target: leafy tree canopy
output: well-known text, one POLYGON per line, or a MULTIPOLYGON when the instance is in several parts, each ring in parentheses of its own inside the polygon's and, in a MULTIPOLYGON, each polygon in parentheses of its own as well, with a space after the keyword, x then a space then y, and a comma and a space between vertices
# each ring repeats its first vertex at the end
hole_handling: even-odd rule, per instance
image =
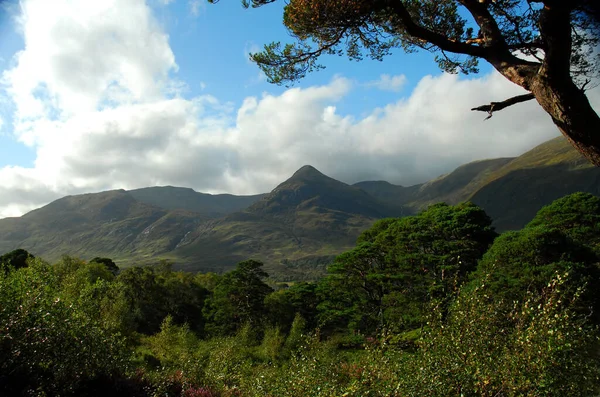
POLYGON ((560 230, 574 240, 591 247, 597 252, 600 248, 600 198, 588 193, 578 192, 559 199, 541 209, 530 223, 526 227, 528 228, 542 225, 551 228, 555 228, 560 230))
MULTIPOLYGON (((522 301, 530 291, 540 292, 556 274, 569 274, 570 284, 577 288, 582 288, 583 293, 581 298, 586 310, 593 308, 594 321, 598 321, 598 314, 599 302, 596 291, 600 286, 600 273, 597 265, 598 257, 585 245, 573 240, 561 230, 548 228, 544 226, 527 227, 521 231, 505 233, 498 237, 480 262, 471 285, 479 283, 482 277, 487 277, 486 283, 489 287, 490 294, 496 299, 504 299, 508 301, 522 301)), ((466 288, 466 294, 470 293, 470 289, 466 288)))
POLYGON ((332 327, 348 326, 365 331, 372 331, 378 327, 392 325, 399 328, 408 328, 420 325, 431 301, 435 299, 447 300, 453 295, 468 273, 476 268, 477 261, 481 258, 496 236, 491 224, 491 220, 482 209, 470 203, 451 206, 442 203, 430 207, 416 216, 394 219, 386 219, 375 223, 373 227, 362 234, 356 248, 337 257, 335 261, 328 269, 329 275, 320 285, 321 293, 324 297, 319 307, 321 321, 332 327))
POLYGON ((35 257, 27 251, 23 249, 19 248, 0 256, 0 265, 4 265, 16 269, 27 267, 27 261, 30 259, 34 259, 35 257))
POLYGON ((92 263, 96 263, 103 264, 106 268, 108 270, 112 273, 116 275, 118 273, 119 269, 119 268, 112 259, 108 258, 96 257, 89 262, 92 263))
POLYGON ((253 324, 260 323, 266 314, 264 308, 264 299, 274 290, 262 281, 269 276, 262 268, 263 263, 253 260, 247 260, 237 264, 236 269, 223 275, 219 280, 213 292, 204 309, 204 314, 209 322, 207 329, 214 334, 230 334, 245 324, 253 324))

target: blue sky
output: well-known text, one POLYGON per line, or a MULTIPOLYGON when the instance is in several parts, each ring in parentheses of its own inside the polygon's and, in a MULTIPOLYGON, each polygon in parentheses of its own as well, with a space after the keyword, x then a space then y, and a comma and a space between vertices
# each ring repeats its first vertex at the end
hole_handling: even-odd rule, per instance
POLYGON ((326 174, 351 184, 366 179, 383 179, 407 185, 426 181, 471 160, 517 155, 558 134, 546 115, 533 102, 508 110, 483 123, 484 115, 468 111, 472 107, 522 92, 483 64, 479 75, 467 77, 441 74, 429 53, 405 54, 398 50, 382 62, 368 60, 352 62, 343 57, 324 58, 326 69, 312 74, 291 89, 268 84, 246 54, 272 41, 288 42, 290 38, 282 23, 283 1, 257 9, 244 9, 237 0, 221 0, 217 5, 201 0, 108 0, 94 3, 87 0, 12 0, 5 3, 0 16, 0 217, 18 215, 67 194, 156 185, 188 186, 202 192, 246 194, 269 191, 304 164, 312 164, 326 174))

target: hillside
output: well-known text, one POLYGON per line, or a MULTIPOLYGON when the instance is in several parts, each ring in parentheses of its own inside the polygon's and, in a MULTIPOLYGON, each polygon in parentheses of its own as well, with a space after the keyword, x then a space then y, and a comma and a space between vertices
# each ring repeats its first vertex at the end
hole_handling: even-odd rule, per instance
POLYGON ((252 196, 210 195, 196 192, 191 189, 171 187, 156 187, 127 191, 121 190, 65 197, 21 217, 0 220, 0 252, 22 247, 49 260, 55 260, 65 253, 82 257, 108 256, 114 259, 122 266, 147 263, 160 258, 172 259, 182 268, 220 271, 233 266, 239 261, 252 257, 265 261, 272 273, 299 276, 306 273, 306 268, 315 267, 314 273, 322 274, 326 264, 336 255, 352 246, 359 234, 378 218, 401 215, 402 210, 395 206, 383 203, 360 189, 327 177, 311 166, 304 166, 269 194, 252 196))
POLYGON ((241 211, 257 201, 264 196, 264 194, 245 196, 239 196, 228 194, 220 194, 214 195, 196 192, 192 189, 179 187, 167 186, 163 187, 150 187, 127 191, 132 197, 141 202, 169 210, 181 209, 202 214, 211 217, 220 217, 236 211, 241 211))
POLYGON ((172 259, 179 267, 188 269, 221 271, 244 259, 253 258, 264 261, 268 271, 282 279, 312 278, 321 274, 333 257, 354 245, 357 236, 378 218, 409 215, 442 200, 452 205, 469 199, 484 208, 499 231, 522 228, 540 208, 557 198, 576 191, 582 191, 600 195, 600 170, 591 166, 561 137, 542 144, 519 157, 484 160, 466 164, 447 174, 425 183, 407 187, 394 185, 384 181, 364 181, 351 186, 326 176, 311 166, 304 166, 268 194, 250 196, 212 195, 195 192, 191 189, 172 187, 153 187, 129 191, 119 190, 65 197, 18 218, 0 219, 0 253, 22 247, 51 261, 66 253, 87 259, 96 256, 110 256, 122 266, 154 262, 160 258, 172 259))
POLYGON ((133 256, 142 258, 151 256, 171 250, 184 235, 199 222, 206 219, 202 215, 182 210, 170 211, 137 201, 123 189, 105 192, 64 197, 36 210, 30 212, 19 218, 0 219, 0 251, 7 251, 19 247, 23 247, 32 252, 38 253, 49 260, 55 260, 65 253, 85 257, 110 256, 116 259, 123 259, 133 256))
POLYGON ((480 206, 491 216, 498 231, 519 229, 529 222, 540 208, 556 199, 579 190, 600 196, 600 170, 590 164, 562 137, 558 137, 542 144, 516 158, 503 158, 478 161, 466 164, 447 174, 425 183, 408 187, 404 187, 383 182, 361 182, 355 185, 383 201, 403 206, 409 211, 417 211, 437 202, 456 204, 463 201, 471 201, 480 206))
POLYGON ((376 197, 391 204, 405 206, 413 211, 417 211, 437 202, 446 202, 450 204, 454 204, 468 200, 478 190, 487 183, 488 178, 495 172, 514 160, 514 158, 501 158, 477 161, 463 165, 450 173, 439 177, 425 183, 406 187, 391 184, 383 181, 375 182, 361 182, 354 185, 376 197))
POLYGON ((251 257, 265 261, 271 272, 289 275, 294 273, 298 262, 302 262, 304 267, 314 265, 322 270, 327 262, 335 255, 352 246, 360 233, 379 218, 400 215, 401 209, 381 202, 360 189, 327 177, 311 166, 304 166, 291 177, 244 211, 229 215, 220 220, 203 223, 188 239, 192 240, 173 252, 175 257, 183 258, 190 268, 212 268, 223 264, 223 254, 226 253, 225 261, 232 266, 236 261, 251 257))
POLYGON ((490 216, 494 219, 494 223, 498 230, 510 230, 519 229, 532 218, 541 207, 567 194, 579 191, 600 195, 600 169, 590 165, 564 138, 560 137, 542 144, 515 159, 488 175, 481 187, 468 198, 473 202, 483 207, 490 216))

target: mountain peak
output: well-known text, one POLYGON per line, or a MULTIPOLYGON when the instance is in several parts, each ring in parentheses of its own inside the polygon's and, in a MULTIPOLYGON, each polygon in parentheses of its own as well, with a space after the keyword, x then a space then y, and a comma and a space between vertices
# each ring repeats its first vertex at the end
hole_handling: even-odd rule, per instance
POLYGON ((325 175, 312 166, 310 165, 304 165, 294 173, 290 179, 307 179, 311 180, 317 178, 327 178, 325 175))

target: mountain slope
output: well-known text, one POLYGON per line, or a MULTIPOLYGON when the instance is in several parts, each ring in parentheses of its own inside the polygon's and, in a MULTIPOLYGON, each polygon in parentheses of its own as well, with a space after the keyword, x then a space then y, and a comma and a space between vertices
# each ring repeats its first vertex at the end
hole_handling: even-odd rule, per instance
POLYGON ((361 189, 327 177, 311 166, 304 166, 269 194, 243 197, 227 195, 205 195, 186 188, 158 187, 128 191, 121 190, 67 197, 58 200, 18 218, 0 219, 0 252, 22 247, 53 262, 65 253, 88 259, 95 256, 108 256, 118 261, 119 265, 143 264, 161 258, 173 259, 179 266, 192 270, 217 271, 232 267, 239 261, 252 257, 265 261, 272 272, 290 278, 300 278, 305 272, 296 265, 317 267, 316 272, 321 274, 325 266, 335 255, 353 246, 357 236, 378 218, 399 215, 403 209, 381 202, 361 189), (215 218, 221 212, 227 215, 215 218))
POLYGON ((0 219, 0 251, 8 251, 18 247, 27 249, 49 260, 54 260, 66 253, 85 257, 102 256, 112 256, 117 259, 133 256, 148 257, 174 248, 176 239, 182 239, 184 234, 206 218, 198 214, 182 211, 172 212, 140 202, 123 190, 64 197, 19 218, 0 219), (170 229, 166 226, 173 218, 177 219, 177 230, 170 229))
POLYGON ((559 137, 542 144, 522 155, 490 174, 483 185, 469 199, 476 204, 481 206, 494 219, 494 223, 498 230, 512 230, 521 228, 532 219, 541 207, 550 203, 556 199, 577 191, 587 192, 596 195, 600 195, 600 169, 592 165, 572 147, 566 139, 559 137))
POLYGON ((139 189, 129 192, 122 190, 65 197, 18 218, 0 219, 0 254, 20 247, 53 262, 64 253, 80 256, 86 259, 96 256, 111 256, 120 266, 152 262, 160 258, 173 259, 178 266, 191 270, 218 271, 232 267, 236 262, 250 258, 262 259, 270 272, 286 279, 298 279, 318 276, 335 255, 353 246, 357 236, 377 219, 384 217, 408 215, 433 203, 445 201, 451 204, 469 200, 483 207, 493 219, 498 231, 519 228, 529 221, 541 207, 562 196, 579 190, 600 195, 600 169, 591 166, 562 137, 547 142, 516 158, 491 159, 466 164, 447 174, 426 183, 408 187, 397 186, 383 181, 365 181, 351 186, 326 176, 311 166, 305 166, 268 194, 251 196, 207 195, 186 188, 162 187, 139 189))
POLYGON ((579 190, 600 196, 600 169, 592 166, 562 136, 541 144, 517 158, 503 158, 479 161, 466 164, 447 174, 420 185, 405 187, 390 184, 386 182, 362 182, 354 185, 387 202, 402 205, 411 210, 417 211, 437 202, 456 204, 463 201, 471 201, 480 206, 491 216, 498 231, 517 229, 521 228, 532 219, 537 211, 554 200, 579 190))
POLYGON ((165 209, 170 210, 180 209, 195 212, 212 217, 220 217, 230 213, 242 210, 259 200, 264 196, 264 194, 245 196, 237 196, 229 194, 222 194, 214 195, 197 192, 190 188, 186 188, 167 186, 162 187, 151 187, 132 190, 127 192, 138 201, 165 209))
POLYGON ((303 166, 292 177, 279 185, 270 193, 248 208, 248 212, 265 216, 285 217, 289 212, 308 211, 315 208, 327 208, 328 210, 374 218, 388 216, 394 212, 400 212, 400 209, 383 203, 359 188, 351 186, 326 176, 311 166, 303 166))
POLYGON ((370 194, 384 201, 397 205, 402 205, 413 211, 417 211, 437 202, 446 202, 450 204, 455 204, 467 200, 486 183, 490 175, 507 164, 514 160, 514 158, 499 158, 496 159, 476 161, 461 166, 452 172, 422 184, 406 187, 390 184, 386 182, 361 182, 354 185, 366 191, 370 194))
POLYGON ((190 237, 191 241, 174 251, 174 255, 181 258, 192 267, 214 268, 223 257, 222 252, 226 252, 228 265, 233 265, 235 261, 252 257, 265 261, 272 272, 289 274, 292 270, 283 268, 295 261, 319 262, 324 258, 329 258, 351 247, 359 234, 377 219, 387 216, 393 216, 401 213, 398 208, 381 202, 360 189, 327 177, 311 166, 304 166, 291 177, 246 210, 229 215, 220 220, 205 222, 190 237))

